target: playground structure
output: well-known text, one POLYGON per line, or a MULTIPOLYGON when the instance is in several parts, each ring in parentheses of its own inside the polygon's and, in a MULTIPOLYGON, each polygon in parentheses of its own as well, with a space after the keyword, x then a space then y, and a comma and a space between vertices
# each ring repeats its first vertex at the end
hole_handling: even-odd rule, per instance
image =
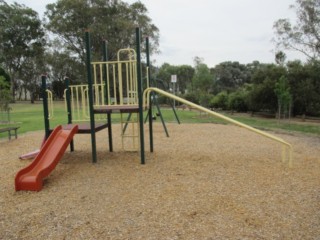
POLYGON ((54 129, 50 129, 49 118, 53 113, 49 114, 50 98, 47 98, 46 85, 46 76, 42 77, 43 104, 44 108, 45 135, 46 141, 40 150, 35 159, 30 165, 19 171, 16 176, 15 183, 16 190, 34 190, 39 191, 42 187, 42 179, 50 174, 62 156, 69 143, 72 152, 74 148, 72 139, 75 133, 91 134, 92 163, 97 163, 96 142, 96 132, 108 127, 109 151, 113 151, 111 114, 116 113, 120 113, 122 147, 124 148, 125 139, 130 139, 133 147, 128 150, 139 150, 141 164, 145 164, 144 124, 143 113, 147 109, 148 115, 150 146, 150 151, 153 152, 153 131, 152 108, 152 97, 155 93, 160 94, 180 102, 218 118, 219 118, 277 142, 282 145, 282 159, 284 163, 287 159, 291 168, 292 164, 292 146, 284 140, 239 122, 181 98, 155 87, 150 86, 149 81, 151 78, 150 69, 149 46, 149 41, 146 37, 146 47, 147 51, 146 68, 147 81, 145 90, 143 91, 141 56, 140 53, 140 29, 136 28, 136 50, 130 49, 125 49, 119 50, 116 61, 107 61, 106 44, 104 46, 104 61, 98 62, 92 62, 90 48, 91 48, 89 32, 86 32, 87 71, 88 84, 76 85, 69 85, 68 79, 66 84, 67 86, 65 93, 66 104, 68 115, 68 124, 64 126, 60 126, 54 129), (85 120, 90 121, 90 124, 73 124, 74 120, 80 121, 85 120), (107 123, 97 123, 98 115, 103 119, 107 123), (126 119, 123 114, 129 114, 126 119))

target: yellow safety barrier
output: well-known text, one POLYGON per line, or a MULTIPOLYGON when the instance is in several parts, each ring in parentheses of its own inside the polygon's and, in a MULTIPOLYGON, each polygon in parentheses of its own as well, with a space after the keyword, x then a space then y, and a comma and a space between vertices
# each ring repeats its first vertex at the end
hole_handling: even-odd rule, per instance
POLYGON ((273 140, 282 144, 282 161, 285 162, 286 160, 286 149, 290 150, 289 151, 289 167, 292 167, 292 145, 286 142, 282 139, 278 137, 274 136, 270 134, 254 128, 252 127, 220 114, 198 105, 179 97, 157 88, 147 88, 144 92, 143 97, 144 109, 148 107, 149 105, 149 98, 151 91, 156 92, 169 98, 171 98, 175 100, 202 111, 219 118, 236 125, 244 128, 258 134, 273 140))
MULTIPOLYGON (((138 89, 136 69, 136 53, 134 49, 126 48, 128 49, 120 49, 117 54, 117 61, 95 62, 91 62, 93 73, 93 85, 94 107, 97 108, 100 106, 108 106, 112 105, 115 106, 138 105, 138 98, 137 89, 138 89)), ((82 85, 70 85, 71 104, 73 120, 77 121, 89 121, 88 87, 87 83, 82 85)))
POLYGON ((119 106, 128 105, 138 105, 137 86, 136 61, 136 52, 132 49, 119 49, 117 56, 117 61, 97 62, 92 62, 93 72, 93 81, 94 83, 93 87, 94 91, 94 106, 113 105, 119 106), (107 83, 107 89, 105 89, 104 81, 107 83), (121 59, 125 56, 125 60, 121 59), (106 101, 106 96, 107 94, 107 104, 106 101))

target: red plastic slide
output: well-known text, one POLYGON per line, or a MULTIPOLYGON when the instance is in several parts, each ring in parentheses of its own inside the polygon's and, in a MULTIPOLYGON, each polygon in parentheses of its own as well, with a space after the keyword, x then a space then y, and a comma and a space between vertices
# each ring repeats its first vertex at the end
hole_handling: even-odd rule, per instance
POLYGON ((78 126, 76 125, 70 130, 63 130, 61 126, 56 127, 51 134, 41 149, 39 153, 33 161, 26 167, 20 170, 17 174, 15 178, 15 191, 23 190, 40 191, 43 185, 43 179, 49 175, 53 170, 63 155, 74 135, 78 130, 78 126))

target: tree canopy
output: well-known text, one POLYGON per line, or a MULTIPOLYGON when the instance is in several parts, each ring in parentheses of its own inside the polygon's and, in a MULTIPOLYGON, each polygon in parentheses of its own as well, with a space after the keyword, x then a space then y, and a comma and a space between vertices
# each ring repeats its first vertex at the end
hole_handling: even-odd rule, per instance
POLYGON ((278 48, 293 50, 298 51, 302 53, 310 59, 320 59, 320 4, 319 0, 296 0, 296 4, 290 7, 295 10, 296 14, 296 23, 291 23, 289 19, 281 19, 277 20, 274 24, 275 36, 275 41, 278 48))
POLYGON ((56 3, 48 4, 45 14, 47 19, 46 28, 57 36, 63 43, 66 49, 80 58, 84 63, 85 57, 85 53, 84 30, 88 29, 91 33, 93 56, 96 57, 101 56, 102 48, 102 41, 107 39, 108 45, 108 59, 114 59, 118 50, 122 48, 130 47, 134 47, 135 42, 134 27, 139 26, 144 34, 149 36, 151 40, 151 51, 156 51, 158 46, 159 32, 158 28, 154 25, 148 16, 146 7, 140 2, 129 4, 120 0, 80 0, 76 1, 72 0, 58 0, 56 3))
POLYGON ((3 1, 0 1, 0 62, 4 68, 8 71, 11 77, 11 86, 13 95, 14 97, 15 78, 25 78, 26 82, 28 80, 26 76, 30 67, 35 60, 44 53, 44 47, 46 43, 45 38, 45 33, 37 12, 23 5, 16 3, 10 5, 3 1))

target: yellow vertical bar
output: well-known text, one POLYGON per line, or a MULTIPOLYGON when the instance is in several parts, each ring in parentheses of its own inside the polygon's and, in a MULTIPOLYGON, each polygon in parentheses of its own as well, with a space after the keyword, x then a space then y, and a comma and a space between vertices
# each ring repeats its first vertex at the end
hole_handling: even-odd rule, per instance
POLYGON ((126 78, 127 94, 127 104, 129 105, 131 102, 130 90, 129 85, 129 80, 128 76, 129 78, 128 69, 128 63, 126 62, 125 64, 126 78))
POLYGON ((80 113, 79 100, 78 101, 79 97, 78 87, 75 88, 76 92, 76 103, 75 101, 77 114, 78 119, 80 119, 80 114, 79 116, 80 113))
POLYGON ((88 90, 89 92, 88 87, 87 85, 84 90, 84 104, 86 107, 85 106, 86 110, 85 112, 86 114, 86 118, 88 119, 90 118, 90 114, 89 110, 90 112, 89 103, 88 90))
POLYGON ((118 62, 118 74, 119 90, 120 105, 123 105, 123 85, 122 80, 123 82, 122 75, 122 66, 121 62, 118 62))
POLYGON ((138 90, 137 77, 136 66, 136 62, 133 62, 133 76, 132 74, 133 78, 134 87, 135 97, 135 104, 138 104, 138 90))
POLYGON ((92 90, 95 92, 93 92, 94 96, 94 101, 93 105, 97 105, 99 102, 99 97, 97 93, 97 87, 98 83, 97 78, 97 64, 93 63, 93 70, 94 82, 92 90))
POLYGON ((94 93, 92 94, 94 94, 94 98, 95 102, 94 101, 93 105, 97 105, 99 102, 99 95, 97 93, 97 88, 98 84, 97 77, 98 79, 97 74, 97 70, 96 66, 98 65, 94 64, 94 82, 93 89, 94 93))
POLYGON ((86 117, 86 111, 85 96, 85 91, 84 86, 81 86, 78 91, 80 91, 81 95, 81 99, 80 96, 77 98, 80 106, 79 111, 79 113, 81 113, 79 120, 81 120, 86 117))
POLYGON ((137 104, 137 88, 135 80, 136 76, 135 75, 136 66, 135 66, 134 62, 131 62, 131 73, 132 89, 133 94, 134 92, 133 97, 133 104, 137 104))
POLYGON ((107 64, 107 81, 106 82, 107 86, 108 100, 108 105, 111 105, 111 101, 110 90, 110 86, 109 71, 109 64, 107 64))
POLYGON ((75 109, 74 93, 74 87, 70 87, 71 97, 71 104, 72 112, 71 110, 72 113, 72 117, 73 115, 75 119, 76 118, 75 109))
POLYGON ((103 65, 101 63, 100 70, 100 77, 101 75, 100 81, 101 79, 100 85, 101 101, 101 105, 105 105, 104 85, 103 78, 104 77, 103 73, 103 69, 106 64, 105 62, 103 65))
POLYGON ((116 106, 117 104, 117 95, 116 91, 117 92, 116 77, 116 73, 115 64, 111 65, 113 66, 113 81, 114 87, 113 85, 114 91, 114 102, 116 106))
POLYGON ((95 85, 97 83, 96 74, 96 64, 92 63, 93 67, 94 83, 95 85))

